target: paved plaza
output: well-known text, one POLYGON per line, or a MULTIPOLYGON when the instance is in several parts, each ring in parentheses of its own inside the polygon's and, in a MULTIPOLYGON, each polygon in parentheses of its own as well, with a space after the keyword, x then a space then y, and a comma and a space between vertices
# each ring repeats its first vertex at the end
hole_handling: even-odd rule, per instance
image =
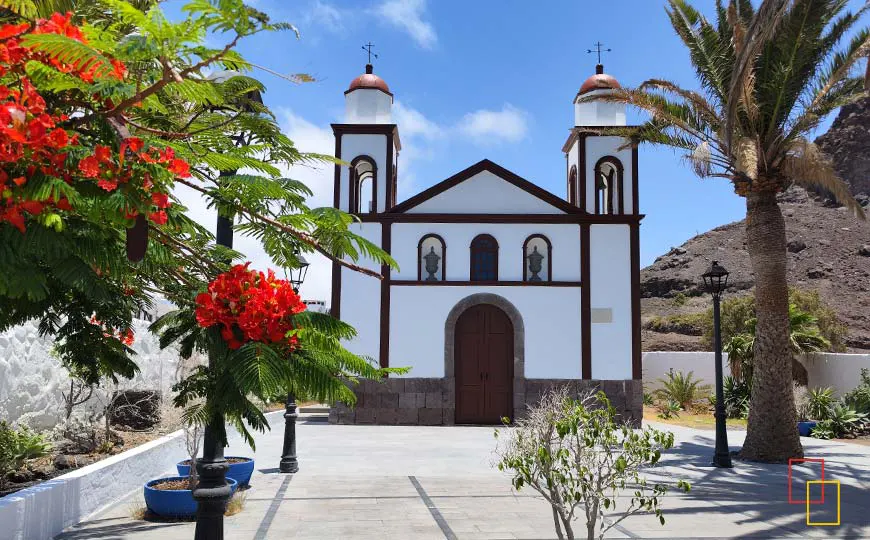
MULTIPOLYGON (((297 426, 300 472, 292 476, 277 473, 283 434, 281 426, 257 439, 256 471, 242 513, 225 519, 226 538, 234 540, 295 539, 462 539, 556 539, 549 506, 532 491, 514 492, 507 477, 493 468, 495 443, 492 427, 339 426, 322 423, 302 423, 297 426)), ((841 526, 808 526, 805 504, 789 504, 787 465, 760 465, 736 461, 731 471, 709 467, 714 432, 658 425, 675 432, 678 444, 652 476, 672 483, 678 477, 691 481, 691 493, 669 495, 664 499, 665 527, 650 515, 634 515, 609 532, 607 538, 870 538, 870 447, 858 445, 803 439, 807 457, 825 459, 824 480, 838 480, 841 485, 841 526)), ((135 509, 142 506, 141 495, 137 495, 59 537, 66 540, 101 539, 159 540, 193 539, 194 523, 159 523, 131 519, 135 509)), ((793 499, 805 500, 806 480, 820 479, 820 464, 810 463, 794 469, 793 499)), ((836 519, 836 485, 825 489, 825 503, 811 506, 813 522, 836 519)), ((733 450, 741 445, 743 432, 731 431, 728 436, 733 450)), ((251 454, 246 448, 234 444, 226 454, 251 454)), ((585 524, 578 520, 575 530, 585 531, 585 524)), ((821 497, 820 491, 813 491, 811 501, 821 497)))

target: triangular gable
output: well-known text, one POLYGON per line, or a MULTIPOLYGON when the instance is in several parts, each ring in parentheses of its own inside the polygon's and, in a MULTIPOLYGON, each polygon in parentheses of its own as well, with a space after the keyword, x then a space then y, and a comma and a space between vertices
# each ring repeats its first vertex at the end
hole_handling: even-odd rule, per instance
POLYGON ((549 214, 578 213, 579 209, 546 190, 485 158, 474 165, 406 200, 392 208, 388 213, 446 213, 513 214, 517 213, 534 214, 549 214))

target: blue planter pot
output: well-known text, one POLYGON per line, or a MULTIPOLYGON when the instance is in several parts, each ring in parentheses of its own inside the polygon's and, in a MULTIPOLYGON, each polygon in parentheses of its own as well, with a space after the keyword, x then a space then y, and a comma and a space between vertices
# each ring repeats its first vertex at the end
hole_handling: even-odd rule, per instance
MULTIPOLYGON (((153 485, 169 480, 186 480, 188 477, 168 477, 150 481, 144 485, 144 497, 147 509, 152 513, 161 517, 186 518, 195 516, 197 508, 197 503, 193 498, 191 490, 164 490, 154 489, 153 485)), ((228 479, 232 493, 236 491, 238 484, 235 479, 228 479)))
POLYGON ((798 424, 799 435, 805 437, 809 436, 813 428, 817 425, 817 421, 799 421, 798 424))
MULTIPOLYGON (((248 486, 251 477, 254 470, 255 464, 254 460, 250 458, 238 456, 228 456, 224 459, 242 459, 247 461, 236 463, 229 463, 229 468, 226 474, 226 478, 235 480, 240 487, 248 486)), ((188 476, 190 472, 190 465, 184 462, 188 460, 186 460, 177 464, 177 469, 180 476, 188 476)))

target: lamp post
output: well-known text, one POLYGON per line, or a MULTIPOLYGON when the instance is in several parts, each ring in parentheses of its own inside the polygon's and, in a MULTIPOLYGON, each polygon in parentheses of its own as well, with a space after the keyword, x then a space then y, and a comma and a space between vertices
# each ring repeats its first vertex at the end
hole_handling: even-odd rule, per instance
POLYGON ((706 291, 712 295, 713 301, 713 316, 714 336, 715 382, 716 403, 714 416, 716 421, 715 440, 715 451, 713 461, 714 466, 724 468, 731 468, 732 464, 727 440, 726 417, 724 402, 721 334, 720 321, 720 297, 727 285, 729 272, 714 260, 707 272, 703 274, 703 278, 706 291))
MULTIPOLYGON (((283 446, 279 469, 281 473, 295 473, 299 471, 298 460, 296 453, 296 436, 295 429, 298 416, 295 396, 292 391, 288 391, 284 413, 285 425, 283 446)), ((290 270, 290 276, 289 280, 294 290, 297 294, 306 276, 309 264, 300 254, 296 256, 299 263, 298 267, 290 270)))
MULTIPOLYGON (((195 540, 223 540, 224 535, 223 519, 227 504, 232 494, 231 488, 224 478, 229 467, 224 456, 224 442, 217 437, 225 420, 222 416, 218 418, 212 418, 205 427, 203 437, 203 457, 195 462, 199 479, 191 494, 197 502, 195 540)), ((217 244, 231 249, 233 241, 233 217, 218 213, 215 238, 217 244)), ((232 72, 223 72, 211 76, 213 82, 222 82, 236 74, 232 72)), ((248 99, 263 104, 262 97, 259 91, 254 90, 248 94, 248 99)), ((219 178, 234 176, 237 170, 219 171, 219 178)), ((239 146, 245 144, 245 139, 242 134, 234 139, 239 146)), ((240 107, 247 112, 252 112, 251 106, 246 103, 240 107)), ((209 370, 214 366, 214 360, 210 355, 208 361, 209 370)))

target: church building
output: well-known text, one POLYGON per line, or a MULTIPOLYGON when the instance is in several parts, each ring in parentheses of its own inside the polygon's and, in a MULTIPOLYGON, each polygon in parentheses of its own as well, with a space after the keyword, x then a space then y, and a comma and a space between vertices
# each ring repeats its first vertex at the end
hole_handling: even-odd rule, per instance
POLYGON ((339 403, 331 412, 330 420, 337 423, 450 425, 455 424, 499 424, 504 417, 516 419, 549 388, 568 384, 574 392, 597 387, 605 392, 624 419, 638 423, 642 416, 639 265, 638 155, 621 137, 601 135, 601 127, 626 125, 625 106, 608 102, 577 102, 581 97, 605 94, 621 87, 601 66, 581 85, 574 101, 574 117, 563 150, 565 157, 564 195, 557 195, 485 158, 424 191, 402 199, 397 192, 401 148, 400 127, 392 121, 393 93, 370 65, 345 91, 345 123, 333 124, 336 156, 350 165, 334 166, 334 206, 359 218, 354 231, 384 249, 398 262, 398 270, 363 260, 362 264, 383 274, 380 280, 333 264, 331 314, 355 327, 359 335, 346 346, 355 353, 375 358, 383 367, 410 367, 408 374, 353 386, 359 401, 353 409, 339 403))

